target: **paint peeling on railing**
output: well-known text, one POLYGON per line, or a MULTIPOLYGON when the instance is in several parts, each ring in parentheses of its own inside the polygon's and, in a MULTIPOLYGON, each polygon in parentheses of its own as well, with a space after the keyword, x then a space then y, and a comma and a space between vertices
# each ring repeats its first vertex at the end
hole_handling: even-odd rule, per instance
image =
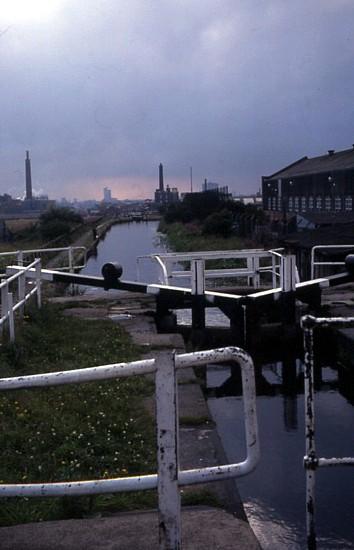
POLYGON ((304 361, 305 365, 304 374, 305 427, 306 453, 304 460, 304 465, 306 472, 306 516, 307 538, 307 546, 309 550, 315 550, 317 547, 317 541, 315 523, 315 475, 317 468, 322 467, 347 466, 354 466, 354 457, 345 457, 319 458, 316 453, 315 436, 315 401, 314 378, 314 329, 317 327, 327 327, 332 326, 337 328, 354 326, 354 317, 334 317, 330 318, 307 315, 300 320, 304 335, 304 361))
POLYGON ((244 350, 236 347, 229 347, 212 350, 180 355, 169 353, 164 354, 164 360, 147 359, 130 363, 120 363, 90 368, 0 379, 0 391, 88 382, 142 374, 156 373, 156 399, 158 446, 158 474, 153 474, 120 478, 33 484, 0 484, 0 496, 5 497, 23 496, 30 497, 97 494, 158 488, 160 524, 165 526, 164 532, 160 532, 161 548, 177 548, 180 543, 180 519, 179 486, 222 480, 246 475, 256 467, 260 456, 258 432, 254 370, 252 359, 244 350), (178 433, 177 386, 175 382, 175 374, 177 370, 193 366, 205 365, 211 363, 233 362, 240 366, 242 380, 247 456, 242 462, 180 471, 178 467, 178 433), (170 474, 177 471, 177 478, 170 474), (165 396, 168 388, 168 400, 165 396))

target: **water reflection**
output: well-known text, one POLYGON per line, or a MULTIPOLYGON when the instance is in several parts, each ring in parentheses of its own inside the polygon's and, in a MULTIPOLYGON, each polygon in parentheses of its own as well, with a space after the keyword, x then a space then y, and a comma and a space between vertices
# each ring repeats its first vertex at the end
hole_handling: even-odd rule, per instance
MULTIPOLYGON (((157 234, 158 221, 151 221, 149 222, 134 222, 115 225, 108 231, 103 239, 99 243, 94 253, 90 257, 85 268, 82 270, 82 274, 89 275, 100 276, 102 267, 104 263, 112 261, 117 261, 123 266, 123 279, 134 281, 138 280, 137 257, 157 252, 164 252, 166 248, 162 238, 157 234)), ((146 260, 142 265, 141 279, 145 282, 157 282, 159 275, 159 269, 156 263, 146 260)), ((105 292, 105 290, 88 287, 86 292, 105 292)))
MULTIPOLYGON (((302 461, 305 452, 303 382, 303 362, 298 358, 289 356, 281 360, 262 362, 261 358, 256 359, 257 406, 261 449, 261 461, 255 472, 244 478, 238 480, 238 487, 250 521, 264 549, 306 548, 305 519, 305 476, 302 461)), ((354 456, 353 433, 354 418, 353 397, 354 386, 352 373, 348 384, 348 371, 342 368, 333 368, 328 361, 318 360, 316 370, 316 439, 319 456, 354 456)), ((354 548, 354 480, 350 468, 337 468, 317 471, 317 529, 319 536, 319 548, 354 548)), ((209 405, 229 460, 236 461, 242 460, 245 454, 241 376, 238 368, 232 367, 214 368, 210 367, 207 374, 207 382, 209 390, 209 405)))

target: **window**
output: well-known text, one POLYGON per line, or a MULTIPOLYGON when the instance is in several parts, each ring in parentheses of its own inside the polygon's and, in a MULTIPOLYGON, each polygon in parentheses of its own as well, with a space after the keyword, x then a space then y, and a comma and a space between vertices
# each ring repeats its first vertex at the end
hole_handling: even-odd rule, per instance
POLYGON ((307 203, 306 197, 304 196, 302 196, 301 199, 301 211, 306 211, 307 203))
POLYGON ((351 196, 347 196, 346 198, 345 196, 345 210, 348 211, 352 211, 352 198, 351 196))
POLYGON ((272 199, 272 210, 277 210, 277 199, 278 198, 274 197, 272 199))
POLYGON ((296 196, 294 198, 294 208, 295 212, 298 212, 299 210, 299 198, 300 197, 296 196))
POLYGON ((322 198, 319 194, 316 198, 316 208, 317 210, 321 210, 322 208, 322 198))
POLYGON ((293 197, 291 195, 288 200, 288 209, 291 213, 293 211, 294 205, 293 197))
POLYGON ((331 197, 327 195, 326 197, 325 195, 325 202, 324 200, 325 209, 326 211, 330 211, 331 209, 331 197))
POLYGON ((334 207, 335 211, 341 211, 342 209, 342 201, 340 196, 336 196, 335 199, 334 203, 334 207))
POLYGON ((308 199, 308 208, 309 210, 313 210, 314 206, 314 198, 311 194, 308 199))
POLYGON ((268 197, 267 202, 267 209, 270 210, 271 210, 271 197, 268 197))

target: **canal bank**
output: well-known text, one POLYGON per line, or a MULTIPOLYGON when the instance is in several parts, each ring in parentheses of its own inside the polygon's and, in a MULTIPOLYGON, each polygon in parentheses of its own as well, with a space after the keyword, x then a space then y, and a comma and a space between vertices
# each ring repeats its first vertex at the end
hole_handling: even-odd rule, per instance
MULTIPOLYGON (((113 514, 109 517, 51 522, 23 525, 0 529, 1 548, 9 550, 80 549, 116 548, 123 549, 145 549, 158 547, 158 517, 156 511, 113 514)), ((187 549, 226 550, 235 548, 257 550, 259 545, 245 518, 241 501, 237 497, 236 489, 232 481, 192 486, 182 490, 182 499, 190 505, 182 506, 182 548, 187 549)), ((107 293, 106 298, 90 296, 67 297, 53 298, 53 302, 70 305, 65 314, 90 320, 107 318, 119 323, 131 336, 134 342, 144 349, 146 358, 157 357, 163 352, 175 350, 181 354, 184 350, 183 338, 177 334, 157 334, 152 314, 153 304, 151 297, 126 293, 114 299, 107 293)), ((180 465, 181 469, 209 466, 225 463, 219 440, 208 410, 199 382, 192 369, 188 369, 179 375, 180 465)), ((150 415, 154 410, 153 400, 146 401, 146 408, 150 415)))

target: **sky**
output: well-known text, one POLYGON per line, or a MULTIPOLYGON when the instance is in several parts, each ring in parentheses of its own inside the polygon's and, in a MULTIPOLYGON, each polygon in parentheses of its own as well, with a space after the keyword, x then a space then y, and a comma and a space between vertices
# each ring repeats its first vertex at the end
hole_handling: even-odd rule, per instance
POLYGON ((193 190, 200 190, 204 178, 227 186, 235 195, 259 191, 262 175, 268 175, 303 156, 317 156, 328 151, 350 148, 354 140, 354 0, 166 0, 0 0, 0 193, 9 193, 14 197, 24 195, 24 151, 31 151, 33 189, 54 198, 102 199, 104 186, 109 186, 117 199, 152 198, 158 183, 158 163, 163 162, 165 183, 184 192, 190 190, 190 166, 193 170, 193 190))

